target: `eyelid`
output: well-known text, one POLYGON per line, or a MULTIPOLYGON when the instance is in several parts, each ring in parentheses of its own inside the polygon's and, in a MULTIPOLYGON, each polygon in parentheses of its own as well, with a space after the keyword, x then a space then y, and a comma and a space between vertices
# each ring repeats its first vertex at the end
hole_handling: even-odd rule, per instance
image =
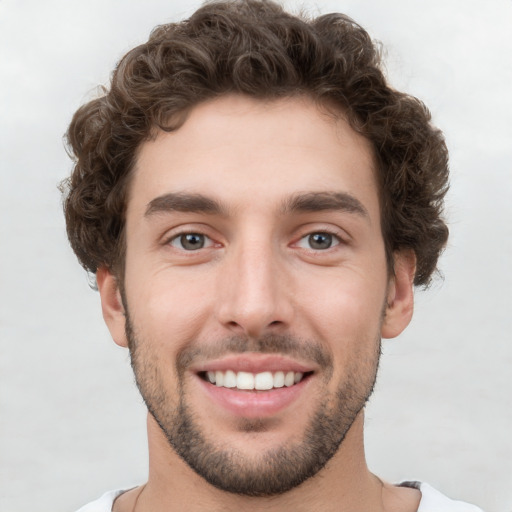
POLYGON ((340 237, 338 233, 323 229, 318 230, 313 230, 302 236, 292 245, 299 247, 303 249, 315 252, 326 252, 344 243, 344 240, 340 237), (325 249, 315 249, 311 247, 305 247, 300 245, 302 241, 307 241, 310 236, 315 234, 325 234, 330 235, 333 239, 333 244, 329 247, 325 249))
POLYGON ((341 227, 320 223, 310 223, 300 226, 297 231, 298 233, 291 245, 296 245, 299 241, 304 239, 313 234, 320 233, 328 234, 337 239, 342 244, 349 244, 352 239, 351 235, 343 229, 341 227))
POLYGON ((216 244, 209 236, 199 232, 191 231, 187 232, 183 232, 176 234, 168 239, 167 244, 179 250, 183 250, 189 252, 194 252, 212 247, 216 244), (205 238, 205 242, 203 246, 194 250, 188 250, 183 247, 179 247, 173 243, 176 242, 181 245, 181 238, 187 235, 197 235, 205 238))
MULTIPOLYGON (((206 241, 209 241, 207 248, 222 244, 218 242, 211 229, 207 225, 193 223, 193 224, 180 225, 166 231, 160 238, 162 245, 171 245, 171 242, 178 239, 183 235, 194 234, 204 236, 206 241)), ((177 249, 181 249, 178 246, 177 249)), ((191 250, 186 252, 192 252, 191 250)))

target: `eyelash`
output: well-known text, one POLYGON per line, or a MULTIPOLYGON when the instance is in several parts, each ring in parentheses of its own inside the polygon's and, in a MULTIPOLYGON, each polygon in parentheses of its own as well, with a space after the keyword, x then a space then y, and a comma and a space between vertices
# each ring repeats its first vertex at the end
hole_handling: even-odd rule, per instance
POLYGON ((198 231, 188 231, 184 232, 178 233, 170 237, 164 244, 169 245, 179 250, 182 250, 188 252, 195 252, 199 250, 211 247, 215 245, 215 242, 207 235, 198 231), (188 250, 183 247, 183 238, 190 235, 194 235, 198 237, 204 237, 204 243, 209 245, 207 247, 203 246, 199 247, 200 248, 188 250), (172 243, 176 241, 181 242, 182 247, 177 247, 172 243))
MULTIPOLYGON (((192 253, 196 252, 202 249, 207 249, 215 245, 214 240, 207 235, 198 231, 193 231, 191 230, 174 234, 165 241, 165 245, 169 245, 174 248, 185 252, 192 253), (183 238, 189 235, 194 235, 198 237, 203 237, 203 246, 193 249, 186 249, 183 245, 183 238), (175 246, 175 242, 182 246, 181 247, 175 246)), ((344 239, 339 234, 333 230, 325 229, 310 231, 300 237, 297 242, 293 243, 292 246, 300 246, 299 244, 303 241, 315 235, 327 235, 328 237, 332 237, 332 244, 326 248, 303 247, 301 248, 315 253, 325 252, 336 247, 341 244, 346 243, 344 239)))
POLYGON ((325 229, 321 229, 308 232, 299 238, 293 245, 297 246, 301 241, 306 240, 310 237, 314 235, 327 235, 333 239, 332 241, 333 243, 330 247, 323 249, 317 249, 309 247, 302 247, 305 249, 312 252, 317 253, 325 252, 338 246, 342 244, 346 243, 339 233, 333 230, 325 229))

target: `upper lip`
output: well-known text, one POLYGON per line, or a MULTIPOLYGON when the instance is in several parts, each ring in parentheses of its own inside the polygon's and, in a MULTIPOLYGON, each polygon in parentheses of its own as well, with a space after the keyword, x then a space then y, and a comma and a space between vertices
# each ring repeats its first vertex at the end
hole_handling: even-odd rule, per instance
POLYGON ((197 373, 211 371, 224 371, 231 370, 235 372, 243 371, 256 374, 267 371, 274 372, 280 371, 287 372, 291 371, 304 373, 315 371, 314 365, 302 363, 285 356, 271 354, 249 353, 230 355, 221 358, 207 361, 193 366, 192 371, 197 373))

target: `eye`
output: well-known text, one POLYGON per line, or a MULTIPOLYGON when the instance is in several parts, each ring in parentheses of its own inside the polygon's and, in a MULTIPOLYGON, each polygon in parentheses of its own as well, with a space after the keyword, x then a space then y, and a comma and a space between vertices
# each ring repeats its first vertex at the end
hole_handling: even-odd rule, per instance
POLYGON ((339 244, 341 240, 337 236, 327 232, 314 232, 316 233, 311 233, 301 238, 297 245, 302 248, 317 250, 326 250, 339 244))
POLYGON ((213 242, 210 238, 203 234, 197 233, 183 233, 176 236, 169 241, 170 245, 175 248, 184 250, 189 251, 193 251, 201 249, 212 246, 213 242))

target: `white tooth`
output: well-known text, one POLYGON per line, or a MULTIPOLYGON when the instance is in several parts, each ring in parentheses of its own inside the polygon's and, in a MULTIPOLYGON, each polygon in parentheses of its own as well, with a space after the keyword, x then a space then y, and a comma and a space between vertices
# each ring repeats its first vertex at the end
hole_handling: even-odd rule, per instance
POLYGON ((215 383, 216 381, 215 376, 215 372, 211 371, 208 371, 207 374, 208 381, 211 383, 215 383))
POLYGON ((263 372, 255 375, 254 386, 256 390, 269 390, 273 388, 273 377, 271 372, 263 372))
POLYGON ((284 385, 288 387, 292 386, 294 383, 294 372, 292 371, 288 372, 287 371, 284 381, 284 385))
POLYGON ((273 387, 278 388, 283 387, 285 382, 285 377, 284 372, 280 371, 279 371, 274 374, 273 379, 273 387))
POLYGON ((250 390, 254 389, 254 376, 252 373, 244 372, 238 372, 237 377, 237 388, 239 389, 250 390))
POLYGON ((297 372, 294 377, 294 383, 297 383, 301 381, 303 376, 303 373, 297 372))
POLYGON ((237 379, 236 375, 233 371, 229 370, 227 370, 224 375, 223 386, 227 388, 233 388, 237 386, 237 379))
POLYGON ((215 374, 215 380, 216 386, 221 387, 224 385, 224 376, 223 372, 219 371, 216 371, 215 374))

